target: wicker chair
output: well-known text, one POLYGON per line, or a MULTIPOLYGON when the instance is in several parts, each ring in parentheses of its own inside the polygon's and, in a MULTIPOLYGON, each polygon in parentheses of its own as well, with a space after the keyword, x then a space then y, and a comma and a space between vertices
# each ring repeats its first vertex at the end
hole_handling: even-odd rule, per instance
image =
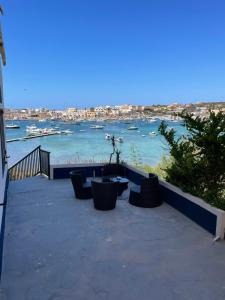
POLYGON ((149 178, 143 178, 140 186, 132 187, 130 191, 129 202, 131 204, 140 207, 151 208, 159 206, 163 203, 160 197, 159 190, 159 186, 158 179, 157 175, 153 174, 149 174, 149 178))
POLYGON ((82 182, 85 183, 87 182, 87 179, 83 170, 81 169, 75 169, 73 170, 69 173, 76 174, 80 174, 82 177, 82 182))
POLYGON ((105 211, 114 209, 116 205, 117 195, 117 184, 113 182, 102 182, 92 181, 92 190, 94 205, 95 208, 99 210, 103 210, 105 211))
POLYGON ((92 194, 91 183, 89 182, 85 182, 84 184, 84 177, 80 174, 75 171, 71 171, 70 174, 70 176, 74 190, 75 196, 78 199, 88 199, 92 198, 92 194))
POLYGON ((109 176, 107 177, 117 176, 121 176, 121 177, 125 176, 125 174, 124 167, 122 165, 114 163, 110 164, 108 164, 104 165, 103 170, 103 174, 102 174, 104 177, 109 176))

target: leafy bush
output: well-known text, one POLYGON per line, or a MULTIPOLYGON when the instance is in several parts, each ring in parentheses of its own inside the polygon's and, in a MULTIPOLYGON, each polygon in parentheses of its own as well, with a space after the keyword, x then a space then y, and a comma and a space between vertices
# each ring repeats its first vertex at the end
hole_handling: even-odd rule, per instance
POLYGON ((183 119, 183 124, 186 128, 188 133, 176 139, 176 131, 173 129, 168 129, 167 124, 163 121, 159 127, 160 134, 164 136, 169 145, 172 161, 170 165, 165 169, 166 173, 166 180, 186 191, 202 198, 210 204, 225 210, 225 117, 224 113, 220 112, 216 114, 210 110, 209 116, 204 118, 196 117, 192 114, 183 111, 179 116, 183 119))
POLYGON ((143 164, 137 167, 147 173, 154 173, 158 175, 161 179, 166 179, 167 174, 165 170, 172 164, 172 161, 170 157, 163 156, 159 162, 156 166, 151 166, 147 164, 143 164))

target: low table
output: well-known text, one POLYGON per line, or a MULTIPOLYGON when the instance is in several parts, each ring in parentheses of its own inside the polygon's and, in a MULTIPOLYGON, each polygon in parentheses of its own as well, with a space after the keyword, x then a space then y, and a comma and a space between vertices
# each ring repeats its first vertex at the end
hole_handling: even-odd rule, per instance
POLYGON ((123 191, 127 189, 128 187, 129 180, 127 178, 121 177, 112 177, 109 179, 111 182, 115 182, 118 183, 118 186, 117 191, 119 197, 123 192, 123 191))

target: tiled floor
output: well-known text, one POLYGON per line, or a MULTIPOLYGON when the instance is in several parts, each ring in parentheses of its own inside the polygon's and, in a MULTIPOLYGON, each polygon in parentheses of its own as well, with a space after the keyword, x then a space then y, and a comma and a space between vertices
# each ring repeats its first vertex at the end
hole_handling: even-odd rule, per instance
POLYGON ((213 244, 210 234, 166 204, 154 209, 145 209, 132 206, 126 200, 128 193, 123 195, 122 200, 118 200, 116 210, 105 212, 94 210, 92 200, 75 200, 70 180, 59 180, 49 181, 44 178, 38 177, 30 179, 10 183, 7 209, 1 294, 1 299, 14 300, 99 300, 103 299, 112 300, 140 300, 177 299, 216 300, 225 299, 225 243, 221 241, 213 244))

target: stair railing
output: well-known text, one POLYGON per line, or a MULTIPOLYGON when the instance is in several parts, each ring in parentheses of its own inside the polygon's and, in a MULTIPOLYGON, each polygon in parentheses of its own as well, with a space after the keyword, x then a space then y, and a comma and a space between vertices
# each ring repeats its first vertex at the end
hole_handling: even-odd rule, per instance
POLYGON ((47 176, 49 179, 50 175, 50 152, 41 149, 41 146, 39 146, 36 148, 20 160, 14 165, 9 169, 9 179, 12 180, 18 180, 26 178, 35 176, 39 174, 43 174, 47 176))

